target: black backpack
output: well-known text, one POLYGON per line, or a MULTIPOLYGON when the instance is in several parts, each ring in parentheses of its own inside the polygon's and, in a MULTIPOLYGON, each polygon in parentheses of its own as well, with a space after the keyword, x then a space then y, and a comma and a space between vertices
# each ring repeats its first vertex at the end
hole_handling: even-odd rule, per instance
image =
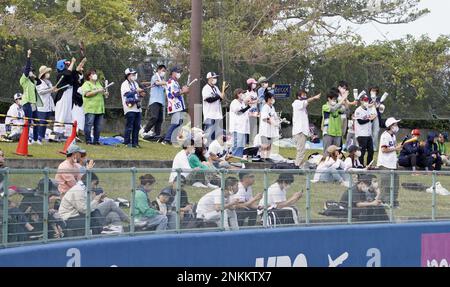
POLYGON ((319 212, 320 215, 327 216, 340 217, 344 218, 348 216, 348 211, 347 206, 339 202, 329 200, 325 202, 324 206, 324 210, 321 212, 319 212))

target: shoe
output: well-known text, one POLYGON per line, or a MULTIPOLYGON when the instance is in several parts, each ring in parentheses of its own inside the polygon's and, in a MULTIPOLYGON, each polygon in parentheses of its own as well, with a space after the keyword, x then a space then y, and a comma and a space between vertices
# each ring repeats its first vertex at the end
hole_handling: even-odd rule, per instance
POLYGON ((39 140, 35 142, 39 145, 43 145, 42 141, 40 140, 39 140))
POLYGON ((101 234, 118 234, 123 232, 123 227, 121 226, 109 225, 111 226, 107 226, 103 227, 103 232, 102 230, 101 234))
POLYGON ((436 185, 436 193, 442 195, 450 195, 450 192, 442 186, 440 182, 437 182, 436 185))
POLYGON ((145 138, 143 137, 147 134, 144 129, 145 128, 141 128, 139 131, 139 135, 141 138, 145 138))
POLYGON ((35 143, 34 140, 29 140, 28 143, 29 145, 33 145, 35 143))
POLYGON ((200 182, 196 182, 191 186, 199 188, 207 188, 209 187, 200 182))
POLYGON ((320 181, 318 180, 310 180, 311 183, 318 183, 320 181))
POLYGON ((161 144, 166 145, 171 145, 173 144, 169 141, 163 140, 161 143, 161 144))
POLYGON ((220 187, 215 185, 214 185, 210 183, 208 183, 207 187, 210 188, 214 189, 218 189, 220 187))

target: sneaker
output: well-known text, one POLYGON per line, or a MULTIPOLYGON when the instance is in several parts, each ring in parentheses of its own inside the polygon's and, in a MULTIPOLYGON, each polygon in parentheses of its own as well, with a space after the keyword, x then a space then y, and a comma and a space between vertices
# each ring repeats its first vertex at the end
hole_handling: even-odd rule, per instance
POLYGON ((111 226, 107 226, 103 227, 103 232, 102 230, 101 234, 118 234, 123 232, 123 227, 121 226, 109 225, 111 226))
POLYGON ((169 145, 173 144, 169 141, 164 140, 160 143, 162 144, 165 145, 169 145))
POLYGON ((40 140, 39 140, 35 142, 39 145, 43 145, 42 141, 40 140))
POLYGON ((139 131, 139 136, 142 138, 144 138, 147 134, 144 129, 145 128, 141 128, 139 131))
POLYGON ((199 188, 207 188, 209 187, 200 182, 196 182, 191 186, 199 188))
POLYGON ((207 187, 213 189, 217 189, 220 187, 215 185, 214 185, 210 183, 208 183, 207 187))
POLYGON ((320 181, 318 180, 310 180, 311 183, 318 183, 320 181))
POLYGON ((437 182, 436 185, 436 193, 442 195, 450 195, 450 192, 442 186, 440 182, 437 182))
POLYGON ((35 143, 34 140, 30 139, 32 140, 29 139, 28 143, 29 145, 33 145, 35 143))

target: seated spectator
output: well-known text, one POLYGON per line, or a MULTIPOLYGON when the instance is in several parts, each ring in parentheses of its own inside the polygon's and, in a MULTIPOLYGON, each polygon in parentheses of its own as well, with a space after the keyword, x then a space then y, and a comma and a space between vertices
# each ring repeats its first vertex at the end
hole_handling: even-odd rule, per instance
POLYGON ((426 158, 424 155, 424 151, 423 146, 421 146, 419 142, 420 132, 418 129, 414 129, 411 133, 415 140, 404 144, 400 153, 398 161, 399 165, 404 167, 411 168, 414 172, 418 167, 423 168, 427 167, 426 166, 426 158))
POLYGON ((443 163, 443 165, 450 166, 450 161, 449 154, 447 150, 446 143, 448 140, 448 133, 444 132, 441 132, 439 135, 437 143, 439 152, 440 155, 443 163))
POLYGON ((42 231, 36 230, 32 223, 26 215, 19 209, 15 203, 3 197, 0 201, 0 210, 3 218, 3 200, 8 200, 8 242, 20 242, 32 240, 42 238, 42 231))
POLYGON ((363 169, 365 167, 360 163, 359 159, 361 156, 361 151, 359 147, 355 145, 353 145, 348 148, 348 152, 349 154, 347 158, 345 159, 344 164, 344 170, 347 171, 351 171, 359 169, 363 169))
MULTIPOLYGON (((209 162, 207 160, 205 156, 206 152, 204 145, 200 147, 195 147, 195 152, 188 157, 189 163, 191 168, 195 170, 205 171, 206 170, 215 170, 214 166, 209 162)), ((215 174, 211 173, 203 172, 194 173, 192 175, 192 180, 196 182, 192 183, 194 187, 207 188, 211 188, 215 189, 219 187, 216 184, 220 183, 220 179, 216 178, 215 174), (206 186, 204 184, 206 178, 206 186), (213 180, 214 184, 210 182, 213 180)))
MULTIPOLYGON (((20 102, 22 98, 22 94, 17 92, 14 96, 14 102, 9 108, 7 112, 7 116, 5 120, 6 129, 9 132, 8 139, 14 141, 18 141, 22 132, 22 127, 25 121, 23 118, 25 115, 23 108, 20 102)), ((27 122, 30 123, 30 121, 27 122)))
POLYGON ((168 218, 160 212, 152 208, 149 204, 148 194, 152 191, 152 187, 156 181, 154 177, 150 174, 147 174, 140 177, 140 186, 136 189, 135 200, 135 218, 138 224, 142 222, 145 224, 144 227, 156 227, 156 230, 158 231, 167 230, 168 218))
POLYGON ((66 160, 61 163, 58 167, 58 170, 55 179, 58 184, 58 189, 62 197, 70 189, 76 185, 81 179, 80 167, 78 163, 81 156, 81 153, 86 152, 78 146, 73 144, 67 149, 66 156, 66 160))
POLYGON ((350 186, 343 173, 339 172, 340 170, 344 170, 345 166, 342 160, 343 155, 340 152, 340 148, 334 145, 332 145, 327 148, 327 152, 328 156, 322 158, 318 165, 315 173, 314 178, 311 182, 315 183, 318 182, 337 182, 346 187, 350 186))
MULTIPOLYGON (((375 179, 374 175, 363 174, 359 176, 357 184, 352 187, 352 217, 356 218, 359 221, 385 221, 389 220, 381 200, 380 201, 381 192, 375 179)), ((346 189, 341 198, 341 205, 348 206, 349 191, 346 189)))
POLYGON ((123 231, 122 222, 129 222, 129 217, 117 206, 113 200, 107 199, 105 194, 102 189, 97 188, 99 183, 99 179, 96 174, 91 173, 91 185, 87 188, 87 174, 83 175, 82 179, 66 193, 62 199, 58 212, 61 217, 66 223, 67 231, 68 236, 82 236, 85 232, 85 222, 87 207, 87 189, 90 188, 92 192, 90 202, 91 213, 90 214, 91 218, 90 222, 92 234, 109 233, 119 233, 123 231))
POLYGON ((438 149, 437 138, 438 140, 438 136, 435 132, 430 132, 427 138, 424 149, 425 163, 425 165, 426 169, 430 171, 435 170, 441 170, 442 162, 442 160, 438 149))
MULTIPOLYGON (((188 201, 188 197, 187 193, 184 189, 186 182, 186 178, 181 175, 180 178, 180 219, 180 223, 182 228, 191 228, 195 227, 195 219, 193 211, 193 205, 188 201)), ((177 176, 172 184, 173 185, 163 189, 166 193, 170 193, 168 201, 166 204, 170 206, 171 210, 176 211, 176 207, 177 203, 176 204, 177 184, 177 176)))
POLYGON ((171 192, 165 189, 164 189, 162 190, 161 190, 156 200, 152 201, 151 206, 152 204, 152 208, 160 212, 160 214, 166 216, 168 219, 167 229, 175 229, 176 227, 176 209, 175 212, 169 202, 171 196, 171 192))
MULTIPOLYGON (((207 223, 213 223, 220 227, 221 220, 222 198, 222 191, 220 187, 208 193, 201 198, 198 203, 196 212, 197 214, 197 218, 202 220, 207 223)), ((224 196, 224 228, 227 230, 231 229, 235 230, 239 229, 236 212, 235 211, 236 207, 239 203, 239 199, 230 200, 230 196, 236 194, 238 190, 238 179, 234 177, 229 177, 225 179, 224 196)))
MULTIPOLYGON (((42 233, 43 229, 43 219, 44 211, 43 207, 44 203, 45 179, 41 179, 36 189, 28 192, 20 193, 23 197, 19 206, 19 209, 24 213, 35 228, 35 231, 42 233)), ((65 228, 65 224, 57 212, 60 198, 56 183, 49 179, 48 182, 48 222, 49 226, 48 231, 48 238, 61 238, 64 236, 63 229, 65 228)))
POLYGON ((225 133, 221 136, 218 136, 216 140, 215 140, 210 144, 208 149, 209 155, 209 160, 213 165, 214 167, 219 168, 232 168, 232 167, 228 161, 232 156, 230 155, 229 151, 225 146, 227 139, 227 137, 225 133))
POLYGON ((169 183, 173 183, 177 175, 176 169, 181 169, 184 171, 180 174, 185 177, 187 184, 202 188, 208 188, 207 181, 205 177, 205 173, 199 172, 192 172, 195 171, 200 171, 201 169, 197 167, 193 170, 189 162, 189 156, 195 153, 194 140, 189 136, 185 139, 184 139, 182 147, 184 149, 177 153, 173 161, 172 167, 172 171, 169 178, 169 183), (191 171, 185 171, 189 169, 191 171))
MULTIPOLYGON (((294 178, 292 174, 280 174, 276 182, 269 187, 268 192, 267 206, 268 212, 268 225, 272 226, 287 224, 299 224, 298 211, 296 207, 294 206, 302 196, 302 192, 296 192, 287 200, 287 194, 288 190, 293 183, 294 182, 294 178)), ((263 196, 259 203, 259 208, 258 212, 262 217, 264 208, 265 201, 265 197, 263 196)))
POLYGON ((254 184, 255 180, 255 176, 247 172, 240 172, 239 177, 238 192, 230 197, 230 201, 239 200, 239 203, 236 207, 236 212, 239 226, 244 226, 245 220, 249 219, 248 220, 247 226, 255 226, 256 224, 258 204, 262 197, 262 192, 253 197, 252 185, 254 184))

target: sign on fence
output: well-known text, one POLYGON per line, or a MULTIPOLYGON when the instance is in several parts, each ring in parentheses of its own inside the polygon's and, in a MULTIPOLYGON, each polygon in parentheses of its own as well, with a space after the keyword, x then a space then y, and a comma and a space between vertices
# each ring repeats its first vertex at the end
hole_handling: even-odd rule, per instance
POLYGON ((290 98, 291 87, 292 86, 288 84, 285 84, 281 85, 275 85, 274 94, 275 98, 278 99, 285 99, 290 98))

